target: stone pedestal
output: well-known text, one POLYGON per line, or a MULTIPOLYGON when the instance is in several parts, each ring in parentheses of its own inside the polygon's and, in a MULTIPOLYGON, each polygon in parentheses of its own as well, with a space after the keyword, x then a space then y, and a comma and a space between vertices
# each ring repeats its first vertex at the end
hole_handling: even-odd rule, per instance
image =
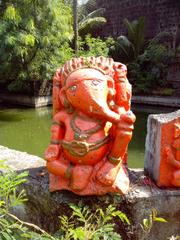
POLYGON ((171 113, 163 114, 155 114, 149 115, 148 119, 147 128, 146 146, 145 155, 145 170, 154 181, 161 187, 180 187, 180 110, 171 113))
POLYGON ((180 191, 176 189, 161 189, 156 186, 145 177, 142 170, 131 170, 129 174, 130 174, 131 185, 129 193, 123 196, 117 195, 107 195, 99 197, 94 196, 88 197, 81 197, 67 191, 62 191, 51 193, 49 191, 49 177, 47 172, 44 167, 44 161, 37 157, 16 151, 0 146, 0 154, 2 159, 7 159, 7 163, 15 170, 20 171, 28 170, 29 174, 28 181, 20 187, 26 190, 28 201, 22 206, 14 208, 13 212, 22 219, 36 224, 47 231, 53 232, 57 230, 59 226, 59 220, 58 216, 63 215, 71 216, 71 211, 68 205, 71 203, 77 204, 80 202, 85 205, 89 205, 93 209, 101 208, 105 209, 110 204, 114 204, 119 209, 127 215, 132 225, 128 226, 116 219, 115 221, 116 225, 115 229, 122 235, 122 239, 127 240, 141 240, 145 239, 154 240, 164 240, 173 235, 178 235, 180 227, 180 207, 179 203, 180 197, 180 191), (165 223, 156 222, 149 233, 143 232, 140 226, 144 218, 148 218, 153 208, 157 210, 159 216, 164 218, 169 222, 165 223))
POLYGON ((144 175, 142 170, 131 170, 130 174, 132 187, 131 191, 126 195, 123 201, 120 206, 124 205, 124 211, 132 222, 132 234, 127 232, 123 239, 140 240, 164 240, 169 238, 173 235, 174 236, 179 236, 180 224, 180 203, 180 191, 176 188, 171 188, 162 189, 156 186, 149 178, 144 175), (142 231, 141 225, 144 218, 148 219, 154 208, 157 212, 157 217, 162 217, 168 222, 154 222, 152 228, 149 233, 142 231))
POLYGON ((32 96, 17 94, 4 93, 0 93, 0 100, 4 103, 16 105, 32 107, 36 108, 41 107, 52 105, 52 97, 50 96, 32 96))

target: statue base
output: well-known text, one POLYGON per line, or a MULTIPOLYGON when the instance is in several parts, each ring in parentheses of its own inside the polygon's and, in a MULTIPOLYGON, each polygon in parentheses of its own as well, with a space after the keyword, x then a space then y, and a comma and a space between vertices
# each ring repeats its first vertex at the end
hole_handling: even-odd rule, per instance
POLYGON ((97 169, 99 169, 98 163, 95 167, 86 187, 82 189, 74 189, 71 184, 71 179, 61 178, 63 177, 52 175, 54 174, 50 174, 49 178, 50 182, 50 190, 51 192, 59 190, 68 190, 73 192, 78 195, 104 195, 107 193, 117 193, 124 194, 128 192, 129 188, 129 179, 126 173, 127 172, 124 167, 121 167, 115 180, 113 184, 109 186, 106 186, 97 181, 98 180, 94 181, 96 177, 97 169))
POLYGON ((103 196, 79 196, 69 191, 63 191, 49 192, 49 175, 43 166, 45 162, 40 158, 28 154, 13 150, 0 146, 0 152, 1 158, 7 161, 7 164, 17 171, 29 171, 28 179, 20 188, 26 191, 28 201, 24 203, 24 204, 13 209, 13 213, 22 220, 36 224, 40 227, 50 232, 55 232, 59 227, 59 220, 58 216, 66 215, 67 216, 71 216, 72 212, 70 211, 69 204, 77 204, 81 202, 83 205, 87 205, 93 209, 101 208, 104 209, 110 204, 114 205, 118 209, 125 213, 131 222, 130 227, 118 220, 117 219, 115 229, 122 235, 122 239, 127 240, 144 240, 153 239, 160 240, 169 238, 173 235, 175 238, 179 233, 180 219, 179 221, 180 209, 179 201, 180 199, 180 190, 176 188, 171 188, 162 189, 156 186, 153 182, 149 182, 143 173, 143 170, 132 170, 129 172, 130 184, 130 189, 127 195, 111 194, 107 194, 103 196), (168 223, 155 222, 152 227, 149 233, 144 232, 141 227, 144 218, 148 218, 151 213, 153 208, 157 210, 158 216, 166 219, 168 223))

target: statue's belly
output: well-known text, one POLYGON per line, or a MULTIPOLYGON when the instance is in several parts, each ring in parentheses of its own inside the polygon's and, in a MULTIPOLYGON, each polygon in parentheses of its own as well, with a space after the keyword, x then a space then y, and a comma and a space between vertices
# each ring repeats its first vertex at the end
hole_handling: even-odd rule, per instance
POLYGON ((79 141, 77 140, 69 141, 63 140, 62 142, 62 146, 65 157, 70 161, 76 164, 82 164, 93 165, 102 160, 105 155, 107 154, 109 147, 110 140, 109 136, 105 137, 104 137, 94 142, 79 141))
MULTIPOLYGON (((94 165, 98 162, 102 160, 104 157, 109 151, 109 147, 111 140, 110 141, 109 130, 108 132, 106 128, 105 130, 105 125, 102 125, 100 129, 99 129, 95 132, 88 135, 86 131, 79 133, 76 132, 71 126, 71 119, 66 122, 66 130, 64 138, 62 141, 62 147, 65 158, 69 161, 76 164, 94 165)), ((86 120, 85 124, 89 123, 86 120)))

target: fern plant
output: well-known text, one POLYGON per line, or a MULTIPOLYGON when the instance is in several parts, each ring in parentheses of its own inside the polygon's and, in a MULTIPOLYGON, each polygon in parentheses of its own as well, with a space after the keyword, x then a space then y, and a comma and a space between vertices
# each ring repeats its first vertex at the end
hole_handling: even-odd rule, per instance
POLYGON ((18 206, 22 204, 27 200, 26 195, 24 190, 20 191, 21 192, 17 191, 17 187, 21 184, 25 182, 28 174, 29 173, 25 172, 18 174, 8 168, 4 161, 0 161, 0 169, 4 169, 0 173, 0 240, 29 240, 27 239, 35 240, 96 240, 100 239, 109 240, 117 240, 122 239, 120 235, 114 231, 114 226, 113 219, 116 217, 120 218, 124 223, 130 224, 125 214, 118 210, 112 205, 108 206, 105 211, 99 208, 94 213, 90 208, 86 206, 82 207, 83 206, 70 205, 72 212, 71 217, 64 216, 60 216, 60 229, 54 236, 49 234, 37 226, 31 223, 25 222, 21 220, 11 212, 12 208, 18 206))
POLYGON ((121 219, 121 221, 128 223, 126 224, 131 224, 125 214, 115 208, 114 206, 110 205, 107 207, 105 211, 104 211, 100 208, 95 211, 95 213, 92 212, 89 207, 86 206, 82 207, 74 205, 70 205, 70 206, 73 211, 72 215, 69 219, 67 216, 61 216, 60 218, 61 228, 62 240, 68 240, 72 239, 77 240, 96 240, 100 239, 105 240, 120 240, 121 236, 117 233, 114 230, 114 223, 112 223, 114 218, 117 217, 121 219))
POLYGON ((27 200, 26 195, 24 189, 19 192, 17 191, 17 187, 21 184, 25 182, 28 174, 29 173, 25 172, 18 174, 8 168, 4 161, 0 161, 0 218, 0 240, 22 240, 31 239, 46 240, 50 239, 53 240, 57 240, 34 224, 24 222, 11 213, 12 208, 23 204, 27 200))

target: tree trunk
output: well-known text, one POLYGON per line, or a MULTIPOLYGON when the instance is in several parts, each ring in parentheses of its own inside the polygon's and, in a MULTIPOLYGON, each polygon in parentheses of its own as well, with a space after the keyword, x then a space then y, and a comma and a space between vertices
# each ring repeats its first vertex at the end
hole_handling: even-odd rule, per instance
POLYGON ((73 0, 73 18, 74 22, 73 26, 74 34, 74 48, 75 54, 77 57, 78 53, 78 0, 73 0))

